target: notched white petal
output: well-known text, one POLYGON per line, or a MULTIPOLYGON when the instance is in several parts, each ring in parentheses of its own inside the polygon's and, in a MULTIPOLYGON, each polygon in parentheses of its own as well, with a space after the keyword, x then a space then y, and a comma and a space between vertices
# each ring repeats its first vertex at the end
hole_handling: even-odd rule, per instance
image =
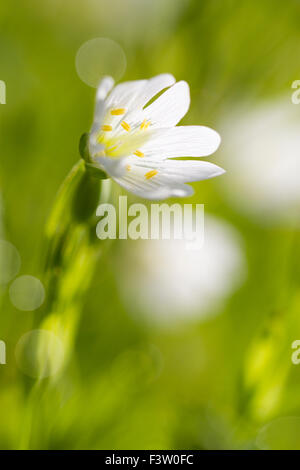
POLYGON ((97 89, 96 100, 104 100, 107 96, 109 92, 110 92, 114 85, 114 79, 108 75, 101 80, 97 89))
POLYGON ((184 81, 179 81, 167 90, 145 109, 145 114, 151 121, 155 127, 169 127, 174 126, 182 119, 189 109, 190 103, 190 93, 188 84, 184 81))
POLYGON ((174 180, 178 182, 182 182, 186 183, 199 181, 212 178, 221 175, 225 173, 225 170, 218 166, 214 164, 209 162, 185 160, 166 160, 161 164, 156 167, 168 178, 174 180))
POLYGON ((152 131, 151 138, 143 147, 143 152, 147 154, 150 159, 163 160, 167 158, 188 157, 201 157, 209 155, 215 152, 220 145, 221 139, 218 133, 214 130, 205 126, 178 126, 170 129, 157 129, 152 131))
POLYGON ((148 102, 164 89, 169 87, 175 84, 176 80, 173 75, 169 74, 160 74, 148 80, 137 101, 137 106, 142 108, 147 105, 148 102))
POLYGON ((92 129, 92 133, 97 126, 98 128, 100 124, 103 119, 105 112, 105 101, 108 94, 110 92, 114 85, 114 81, 112 77, 108 76, 106 77, 105 77, 101 80, 97 89, 96 98, 96 103, 94 115, 94 120, 92 129))

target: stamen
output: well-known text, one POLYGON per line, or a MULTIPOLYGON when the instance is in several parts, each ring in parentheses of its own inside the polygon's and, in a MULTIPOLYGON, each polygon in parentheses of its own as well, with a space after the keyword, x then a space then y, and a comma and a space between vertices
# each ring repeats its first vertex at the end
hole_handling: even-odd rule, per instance
POLYGON ((144 121, 141 123, 140 128, 142 130, 146 130, 149 126, 151 123, 151 121, 147 121, 145 118, 144 121))
POLYGON ((131 170, 131 165, 127 164, 126 166, 126 170, 129 171, 131 170))
POLYGON ((112 131, 112 126, 110 125, 102 125, 101 128, 102 131, 112 131))
POLYGON ((152 170, 148 172, 145 175, 145 177, 147 180, 152 178, 153 177, 157 174, 158 174, 158 170, 152 170))
POLYGON ((110 152, 112 152, 116 150, 119 146, 120 145, 114 145, 116 146, 109 147, 107 150, 110 152))
POLYGON ((126 110, 125 108, 120 108, 116 109, 113 109, 110 111, 111 115, 120 115, 125 114, 126 110))
POLYGON ((131 129, 131 127, 127 122, 123 121, 122 120, 121 125, 125 131, 126 130, 128 133, 131 129))
POLYGON ((138 150, 137 149, 134 153, 134 155, 139 156, 137 157, 143 158, 145 156, 144 153, 138 150))

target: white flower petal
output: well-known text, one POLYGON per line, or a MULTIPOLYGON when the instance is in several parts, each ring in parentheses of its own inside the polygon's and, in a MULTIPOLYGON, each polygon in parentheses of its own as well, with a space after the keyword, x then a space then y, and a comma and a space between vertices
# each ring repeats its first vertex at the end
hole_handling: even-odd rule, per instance
POLYGON ((125 174, 126 170, 127 158, 111 159, 113 158, 103 157, 99 157, 95 159, 100 168, 108 174, 113 178, 116 178, 121 177, 125 174))
POLYGON ((178 82, 166 91, 156 100, 144 109, 145 118, 150 120, 153 126, 158 127, 169 127, 174 126, 182 119, 189 109, 190 101, 189 85, 184 81, 178 82))
POLYGON ((114 85, 114 79, 111 77, 110 76, 106 76, 101 80, 97 89, 96 100, 96 101, 100 100, 104 100, 107 96, 109 92, 110 92, 114 85))
MULTIPOLYGON (((139 93, 137 93, 135 98, 131 105, 124 116, 123 119, 127 122, 134 128, 137 124, 140 125, 145 119, 147 120, 148 113, 144 114, 143 108, 150 101, 158 94, 163 90, 167 88, 172 86, 176 81, 174 77, 170 74, 160 74, 146 81, 145 85, 141 89, 139 93)), ((121 128, 119 131, 120 133, 124 133, 121 128)))
POLYGON ((148 80, 141 92, 136 102, 136 106, 141 108, 147 104, 152 98, 164 89, 171 86, 175 84, 176 80, 171 74, 160 74, 148 80))
POLYGON ((215 152, 219 146, 221 139, 218 133, 212 129, 204 126, 178 126, 170 129, 158 129, 153 131, 149 140, 143 145, 142 150, 145 155, 150 158, 162 160, 167 158, 186 157, 200 157, 209 155, 215 152))
POLYGON ((102 119, 105 111, 105 100, 109 92, 110 92, 114 85, 114 81, 112 77, 108 76, 106 76, 101 80, 97 89, 96 97, 96 101, 95 114, 94 123, 93 127, 98 126, 102 119))
POLYGON ((215 177, 225 173, 225 170, 212 163, 204 161, 178 160, 167 160, 157 165, 153 164, 152 168, 158 169, 159 173, 162 173, 167 179, 182 183, 194 182, 203 180, 215 177))
POLYGON ((154 188, 149 186, 144 183, 137 185, 128 179, 124 178, 120 180, 114 179, 117 183, 129 192, 134 194, 141 198, 151 200, 161 200, 174 197, 187 197, 192 195, 194 191, 192 187, 188 185, 184 184, 179 184, 171 186, 160 185, 154 188))
POLYGON ((168 178, 162 172, 157 174, 153 177, 148 179, 144 176, 148 173, 153 170, 153 168, 130 165, 130 171, 126 171, 126 173, 122 178, 113 178, 118 184, 130 192, 135 194, 143 198, 152 200, 165 199, 171 197, 183 197, 193 195, 193 188, 187 185, 168 178))
POLYGON ((164 199, 170 197, 183 197, 193 194, 193 188, 183 183, 198 181, 214 177, 224 173, 224 170, 212 163, 199 161, 183 161, 169 160, 149 166, 145 160, 135 163, 133 157, 127 159, 126 162, 130 169, 120 178, 114 178, 116 182, 129 191, 141 197, 149 199, 164 199), (146 175, 154 171, 153 176, 148 179, 146 175))
POLYGON ((119 84, 114 88, 108 97, 106 101, 106 108, 114 107, 119 108, 123 108, 123 107, 128 109, 135 101, 141 92, 145 87, 148 81, 149 80, 138 80, 134 81, 130 81, 119 84))

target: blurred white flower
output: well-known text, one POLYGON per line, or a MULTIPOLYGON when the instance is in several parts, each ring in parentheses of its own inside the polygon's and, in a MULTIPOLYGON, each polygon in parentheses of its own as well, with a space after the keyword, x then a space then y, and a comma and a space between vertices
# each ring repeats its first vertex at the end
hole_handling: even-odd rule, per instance
POLYGON ((234 229, 225 222, 210 216, 205 216, 205 240, 201 249, 193 251, 186 250, 186 240, 148 240, 128 242, 124 248, 125 252, 117 261, 117 275, 121 293, 131 312, 139 317, 143 313, 147 321, 169 327, 170 325, 201 318, 217 313, 218 309, 222 310, 222 304, 229 295, 244 281, 246 270, 245 260, 240 238, 234 229))
POLYGON ((212 163, 195 160, 172 160, 177 157, 200 157, 210 155, 218 148, 220 141, 218 133, 204 126, 181 126, 175 127, 187 112, 190 104, 189 85, 184 81, 176 82, 171 74, 162 74, 147 80, 141 80, 122 83, 113 88, 114 80, 110 77, 103 78, 98 88, 94 121, 89 139, 89 151, 92 164, 103 170, 125 189, 141 197, 149 199, 164 199, 170 197, 183 197, 193 194, 193 188, 185 183, 203 180, 221 175, 225 171, 212 163), (166 88, 169 88, 150 104, 148 103, 166 88))
POLYGON ((264 221, 277 220, 299 219, 300 199, 300 107, 292 105, 289 97, 284 100, 279 100, 262 106, 236 110, 232 116, 226 116, 226 122, 221 127, 224 138, 223 147, 223 161, 231 177, 223 183, 227 185, 227 194, 234 204, 260 218, 264 221))

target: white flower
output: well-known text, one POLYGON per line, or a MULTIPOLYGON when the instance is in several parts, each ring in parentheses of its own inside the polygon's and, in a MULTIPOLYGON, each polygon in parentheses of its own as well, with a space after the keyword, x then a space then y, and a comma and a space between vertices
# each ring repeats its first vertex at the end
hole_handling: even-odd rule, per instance
POLYGON ((220 141, 218 133, 211 129, 203 126, 175 126, 181 120, 188 110, 190 104, 189 85, 184 81, 176 82, 171 74, 162 74, 147 80, 141 80, 121 83, 113 88, 114 82, 110 77, 104 78, 98 87, 94 122, 89 137, 89 153, 93 164, 107 173, 110 177, 127 190, 141 197, 149 199, 162 199, 170 197, 183 197, 193 194, 193 188, 185 183, 207 179, 221 174, 225 171, 210 162, 183 160, 172 160, 178 157, 199 157, 211 154, 218 148, 220 141), (167 88, 157 99, 149 103, 154 97, 167 88))
POLYGON ((282 99, 257 105, 239 108, 227 115, 222 126, 222 135, 224 135, 223 160, 230 172, 230 183, 224 179, 226 193, 231 202, 242 211, 254 217, 262 223, 296 223, 299 219, 300 197, 300 159, 299 155, 300 137, 299 129, 300 117, 299 107, 292 104, 288 96, 282 99))
POLYGON ((206 215, 205 220, 205 233, 203 246, 198 250, 186 250, 186 240, 143 240, 126 243, 118 254, 115 267, 120 291, 129 311, 138 318, 159 326, 168 328, 195 320, 202 320, 221 312, 224 307, 224 302, 245 280, 247 272, 246 262, 243 245, 240 235, 231 225, 221 219, 206 215))

